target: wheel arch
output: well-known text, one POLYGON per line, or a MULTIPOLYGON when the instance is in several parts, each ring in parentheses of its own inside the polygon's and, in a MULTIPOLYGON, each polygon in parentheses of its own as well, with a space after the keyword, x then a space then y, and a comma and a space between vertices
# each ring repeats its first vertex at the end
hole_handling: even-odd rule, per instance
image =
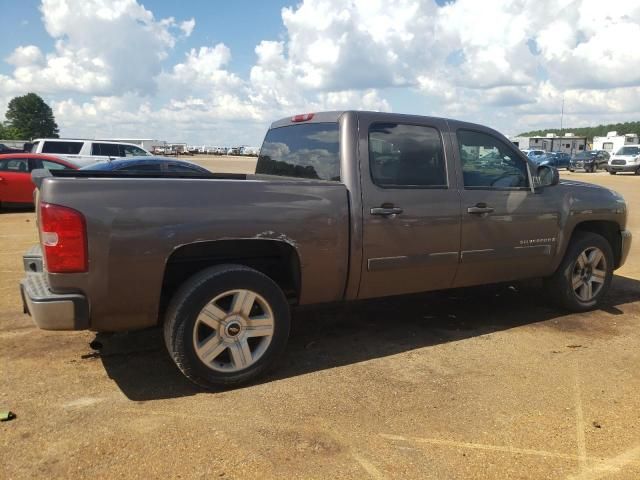
POLYGON ((177 289, 189 278, 208 267, 224 264, 238 264, 252 268, 266 275, 279 285, 290 304, 294 305, 298 303, 301 291, 301 272, 299 255, 297 249, 292 245, 284 241, 273 239, 226 239, 222 240, 196 242, 183 245, 175 249, 167 259, 163 275, 159 313, 162 320, 167 306, 177 289))
POLYGON ((565 253, 568 246, 573 240, 577 232, 589 232, 597 234, 605 238, 611 246, 614 257, 614 270, 620 266, 622 254, 622 239, 620 231, 620 227, 617 222, 609 220, 585 220, 575 225, 573 229, 565 250, 565 253))

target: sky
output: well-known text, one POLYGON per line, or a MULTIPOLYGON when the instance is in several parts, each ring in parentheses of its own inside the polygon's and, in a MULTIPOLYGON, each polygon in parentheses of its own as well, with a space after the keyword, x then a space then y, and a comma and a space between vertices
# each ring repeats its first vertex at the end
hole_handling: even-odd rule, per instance
POLYGON ((11 98, 35 91, 52 107, 62 137, 152 138, 173 142, 214 145, 259 145, 270 122, 299 113, 327 110, 360 109, 450 117, 484 124, 510 135, 531 129, 558 128, 564 97, 564 125, 573 127, 640 120, 640 0, 288 0, 147 0, 0 0, 3 17, 0 50, 0 121, 11 98))

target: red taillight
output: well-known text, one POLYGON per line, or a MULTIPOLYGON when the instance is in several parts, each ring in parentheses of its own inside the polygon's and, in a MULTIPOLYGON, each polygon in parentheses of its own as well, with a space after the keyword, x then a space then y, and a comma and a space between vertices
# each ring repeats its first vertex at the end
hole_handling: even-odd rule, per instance
POLYGON ((314 115, 314 113, 308 113, 306 114, 301 114, 293 116, 291 119, 292 122, 304 122, 313 119, 314 115))
POLYGON ((41 239, 43 247, 47 271, 51 273, 71 273, 84 272, 88 270, 87 257, 86 227, 84 216, 79 212, 73 209, 53 204, 40 203, 40 221, 41 239))

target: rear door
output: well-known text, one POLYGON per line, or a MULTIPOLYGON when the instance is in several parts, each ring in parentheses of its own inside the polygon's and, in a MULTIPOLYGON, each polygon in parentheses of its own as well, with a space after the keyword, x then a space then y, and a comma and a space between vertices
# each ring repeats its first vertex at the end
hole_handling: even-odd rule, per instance
POLYGON ((462 208, 462 229, 461 260, 454 284, 455 287, 498 282, 545 275, 550 273, 560 230, 559 224, 561 203, 554 198, 550 199, 551 192, 546 188, 536 192, 531 189, 531 177, 526 160, 504 139, 489 130, 478 129, 474 126, 455 128, 456 122, 451 122, 454 131, 452 137, 457 144, 455 153, 459 160, 462 208))
POLYGON ((446 122, 439 119, 368 113, 359 115, 359 159, 361 171, 363 215, 363 258, 359 298, 364 298, 450 288, 457 268, 460 246, 460 200, 449 149, 445 148, 447 128, 446 122))
POLYGON ((29 203, 32 201, 33 184, 31 180, 27 158, 17 158, 5 157, 0 160, 0 202, 29 203))

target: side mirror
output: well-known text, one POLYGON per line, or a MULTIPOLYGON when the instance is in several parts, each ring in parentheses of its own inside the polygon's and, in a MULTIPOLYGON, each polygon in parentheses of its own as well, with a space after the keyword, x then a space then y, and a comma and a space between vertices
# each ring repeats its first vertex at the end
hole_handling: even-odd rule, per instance
POLYGON ((555 167, 545 164, 542 165, 538 166, 536 176, 537 182, 536 180, 537 187, 544 187, 557 185, 559 182, 559 172, 555 167))

